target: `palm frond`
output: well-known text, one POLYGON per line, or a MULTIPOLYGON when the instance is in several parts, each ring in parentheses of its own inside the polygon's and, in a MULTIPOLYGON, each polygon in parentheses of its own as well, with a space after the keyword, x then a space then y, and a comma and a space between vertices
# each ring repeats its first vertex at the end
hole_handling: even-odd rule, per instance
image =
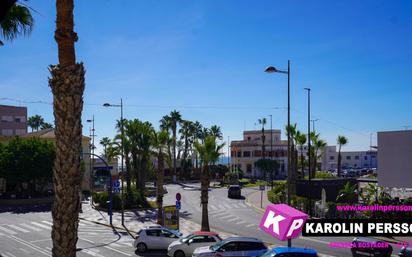
POLYGON ((8 12, 5 17, 0 24, 0 28, 2 36, 7 40, 13 40, 20 35, 29 35, 32 31, 34 24, 34 20, 30 12, 29 8, 18 4, 15 4, 8 12))

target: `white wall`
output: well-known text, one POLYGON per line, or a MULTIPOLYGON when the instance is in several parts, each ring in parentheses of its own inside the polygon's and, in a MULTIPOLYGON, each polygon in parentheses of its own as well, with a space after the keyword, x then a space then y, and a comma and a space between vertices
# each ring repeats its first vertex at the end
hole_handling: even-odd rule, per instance
POLYGON ((398 131, 378 132, 378 149, 379 153, 378 162, 378 186, 395 187, 401 187, 412 188, 412 130, 406 130, 404 131, 398 131))

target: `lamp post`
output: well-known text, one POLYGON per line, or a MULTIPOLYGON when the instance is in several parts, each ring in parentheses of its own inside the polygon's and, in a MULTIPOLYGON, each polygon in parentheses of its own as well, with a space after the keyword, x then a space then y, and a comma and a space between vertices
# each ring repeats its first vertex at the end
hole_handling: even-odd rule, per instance
MULTIPOLYGON (((267 67, 264 72, 271 73, 280 73, 287 74, 288 78, 288 121, 287 125, 289 130, 290 128, 290 60, 288 60, 288 66, 287 71, 279 70, 272 66, 267 67)), ((288 180, 287 191, 288 205, 291 205, 291 192, 292 188, 291 181, 292 174, 290 166, 291 155, 291 151, 290 146, 291 142, 290 133, 286 133, 288 134, 288 152, 287 150, 288 156, 288 180)), ((291 247, 291 239, 288 239, 288 247, 291 247)))
POLYGON ((312 124, 312 131, 315 132, 316 131, 315 128, 315 122, 319 121, 319 119, 313 119, 311 120, 312 124))
POLYGON ((91 155, 89 170, 90 168, 90 180, 89 185, 92 193, 93 193, 94 185, 94 170, 93 172, 94 166, 94 157, 91 157, 94 156, 94 147, 95 149, 94 139, 96 135, 95 134, 95 121, 94 116, 93 114, 92 119, 87 120, 88 123, 92 123, 92 127, 90 131, 90 135, 92 139, 92 144, 91 142, 90 149, 91 155))
MULTIPOLYGON (((121 111, 120 123, 121 127, 121 169, 122 173, 121 184, 122 197, 121 198, 121 219, 123 227, 124 225, 124 176, 125 172, 124 171, 124 144, 123 140, 124 136, 124 129, 123 110, 123 104, 122 99, 121 97, 120 105, 116 104, 104 103, 103 106, 106 107, 120 107, 121 111)), ((126 171, 127 175, 125 176, 128 176, 128 171, 126 171)))
MULTIPOLYGON (((308 193, 309 199, 309 216, 311 216, 312 212, 312 211, 311 187, 310 188, 311 182, 311 148, 310 129, 310 95, 311 89, 309 88, 304 88, 304 90, 307 90, 308 96, 308 167, 309 175, 308 173, 309 185, 309 195, 308 193)), ((316 153, 313 155, 316 156, 316 153)))

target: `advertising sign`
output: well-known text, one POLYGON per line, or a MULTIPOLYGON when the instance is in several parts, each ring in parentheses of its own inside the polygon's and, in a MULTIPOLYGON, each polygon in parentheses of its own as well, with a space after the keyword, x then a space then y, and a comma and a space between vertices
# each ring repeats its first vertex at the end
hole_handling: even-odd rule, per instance
POLYGON ((179 211, 174 204, 171 206, 164 206, 163 209, 163 215, 164 223, 163 221, 164 227, 171 229, 176 230, 180 229, 179 228, 179 211))

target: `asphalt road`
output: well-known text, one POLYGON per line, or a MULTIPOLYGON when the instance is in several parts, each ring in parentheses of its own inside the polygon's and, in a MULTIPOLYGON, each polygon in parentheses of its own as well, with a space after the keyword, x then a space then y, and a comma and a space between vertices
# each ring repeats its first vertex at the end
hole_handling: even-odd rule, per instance
MULTIPOLYGON (((268 244, 278 246, 287 246, 287 241, 280 241, 260 230, 258 227, 262 214, 250 207, 245 202, 245 196, 258 190, 257 188, 246 188, 242 189, 242 193, 243 199, 229 199, 227 196, 227 188, 220 188, 209 190, 209 220, 211 229, 241 236, 251 236, 259 238, 268 244)), ((165 198, 164 204, 175 204, 175 193, 180 192, 182 196, 181 205, 181 217, 190 219, 195 222, 200 224, 201 220, 201 213, 199 183, 195 184, 190 184, 189 187, 184 188, 178 185, 172 185, 168 186, 168 193, 165 198)), ((292 240, 292 246, 312 248, 327 256, 346 257, 352 257, 350 249, 338 248, 333 248, 329 247, 329 242, 351 242, 354 237, 300 237, 292 240)), ((397 256, 399 249, 393 245, 394 251, 392 256, 397 256)))
MULTIPOLYGON (((39 208, 24 208, 0 209, 0 257, 13 257, 52 256, 51 251, 52 244, 51 237, 51 226, 52 222, 50 208, 45 207, 39 208)), ((98 257, 136 256, 132 244, 132 239, 125 231, 114 231, 109 227, 104 226, 81 220, 79 224, 79 239, 77 245, 78 251, 76 256, 87 257, 93 256, 98 257)))

